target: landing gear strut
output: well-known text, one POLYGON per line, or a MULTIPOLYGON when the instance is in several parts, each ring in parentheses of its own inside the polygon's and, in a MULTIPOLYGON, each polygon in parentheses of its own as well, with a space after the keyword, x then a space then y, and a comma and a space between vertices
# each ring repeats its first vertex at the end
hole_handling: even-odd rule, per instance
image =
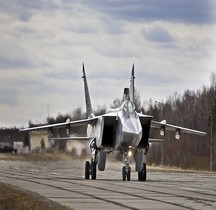
POLYGON ((96 140, 94 139, 92 139, 89 144, 90 149, 92 157, 91 159, 91 163, 88 161, 86 161, 85 166, 85 179, 89 179, 91 175, 92 180, 93 179, 96 179, 97 169, 96 170, 97 163, 96 158, 97 160, 97 155, 98 151, 96 145, 96 140))

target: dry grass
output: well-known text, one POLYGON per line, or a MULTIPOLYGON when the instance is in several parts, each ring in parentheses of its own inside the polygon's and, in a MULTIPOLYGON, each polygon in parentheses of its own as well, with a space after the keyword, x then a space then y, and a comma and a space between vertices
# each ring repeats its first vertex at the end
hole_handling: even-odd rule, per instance
POLYGON ((178 167, 170 166, 158 166, 150 165, 152 166, 148 166, 148 170, 155 171, 159 171, 169 173, 169 172, 173 173, 171 172, 178 173, 204 173, 209 174, 214 173, 216 172, 212 172, 204 170, 200 170, 192 168, 190 169, 183 169, 178 167))
MULTIPOLYGON (((19 161, 51 161, 66 160, 70 160, 78 158, 70 153, 60 152, 55 152, 47 153, 46 151, 46 153, 24 154, 18 154, 4 153, 0 153, 0 160, 4 160, 19 161)), ((79 159, 82 158, 84 157, 79 157, 79 159)))
MULTIPOLYGON (((72 154, 73 153, 61 152, 56 152, 58 151, 54 152, 37 153, 23 154, 18 154, 4 153, 0 153, 0 160, 19 161, 39 161, 37 162, 44 161, 55 161, 66 160, 64 161, 71 160, 75 160, 77 159, 82 160, 86 160, 86 155, 77 156, 72 154)), ((188 173, 192 172, 196 172, 201 173, 199 172, 212 173, 216 173, 214 170, 214 172, 210 172, 207 170, 199 170, 194 168, 188 169, 184 169, 172 166, 164 166, 148 165, 148 170, 154 171, 171 172, 188 172, 188 173)), ((116 163, 116 160, 112 157, 108 156, 107 158, 109 158, 107 160, 111 162, 116 163)), ((119 161, 118 161, 119 163, 121 162, 119 161)))
POLYGON ((63 206, 59 204, 47 199, 44 197, 30 191, 23 190, 10 185, 6 184, 0 182, 0 210, 15 210, 13 209, 20 210, 24 210, 22 209, 29 210, 72 210, 71 208, 63 206))

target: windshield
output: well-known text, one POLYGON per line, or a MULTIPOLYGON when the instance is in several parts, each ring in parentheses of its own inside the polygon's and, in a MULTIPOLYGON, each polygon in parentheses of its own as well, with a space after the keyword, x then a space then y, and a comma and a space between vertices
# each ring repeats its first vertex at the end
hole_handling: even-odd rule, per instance
POLYGON ((135 110, 135 108, 134 103, 130 101, 126 101, 124 104, 123 109, 130 114, 133 114, 135 110))

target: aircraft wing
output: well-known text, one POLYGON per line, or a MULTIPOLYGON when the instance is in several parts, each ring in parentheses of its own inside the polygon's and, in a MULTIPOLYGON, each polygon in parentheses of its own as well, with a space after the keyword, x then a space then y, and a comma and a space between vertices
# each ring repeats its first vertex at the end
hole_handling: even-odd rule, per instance
POLYGON ((163 139, 155 139, 149 138, 149 143, 160 143, 166 141, 163 139))
POLYGON ((96 123, 96 122, 98 118, 97 117, 93 117, 95 118, 81 120, 73 121, 68 121, 61 123, 51 124, 40 126, 35 127, 27 128, 20 129, 21 132, 28 131, 40 130, 44 129, 44 130, 53 128, 64 127, 71 126, 69 127, 78 126, 92 124, 96 123))
POLYGON ((176 139, 179 139, 180 137, 180 133, 194 134, 203 136, 207 134, 208 133, 200 131, 187 128, 166 123, 166 120, 164 120, 160 122, 155 121, 151 121, 151 128, 159 129, 162 132, 159 134, 164 135, 165 135, 166 131, 166 130, 175 131, 176 133, 176 139))

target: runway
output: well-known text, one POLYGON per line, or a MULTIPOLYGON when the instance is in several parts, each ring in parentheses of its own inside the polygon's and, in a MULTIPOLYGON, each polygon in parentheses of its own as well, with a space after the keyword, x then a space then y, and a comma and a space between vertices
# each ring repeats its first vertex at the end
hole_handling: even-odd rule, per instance
POLYGON ((122 181, 121 171, 122 167, 121 163, 114 163, 108 162, 106 172, 98 172, 97 176, 97 180, 84 180, 84 161, 79 160, 54 162, 6 161, 0 160, 0 181, 7 183, 32 191, 36 192, 54 201, 78 210, 91 209, 154 209, 173 209, 178 210, 187 209, 196 210, 200 209, 211 210, 216 210, 216 173, 191 173, 169 172, 162 172, 149 169, 146 182, 141 182, 137 181, 137 173, 132 168, 131 181, 122 181))

